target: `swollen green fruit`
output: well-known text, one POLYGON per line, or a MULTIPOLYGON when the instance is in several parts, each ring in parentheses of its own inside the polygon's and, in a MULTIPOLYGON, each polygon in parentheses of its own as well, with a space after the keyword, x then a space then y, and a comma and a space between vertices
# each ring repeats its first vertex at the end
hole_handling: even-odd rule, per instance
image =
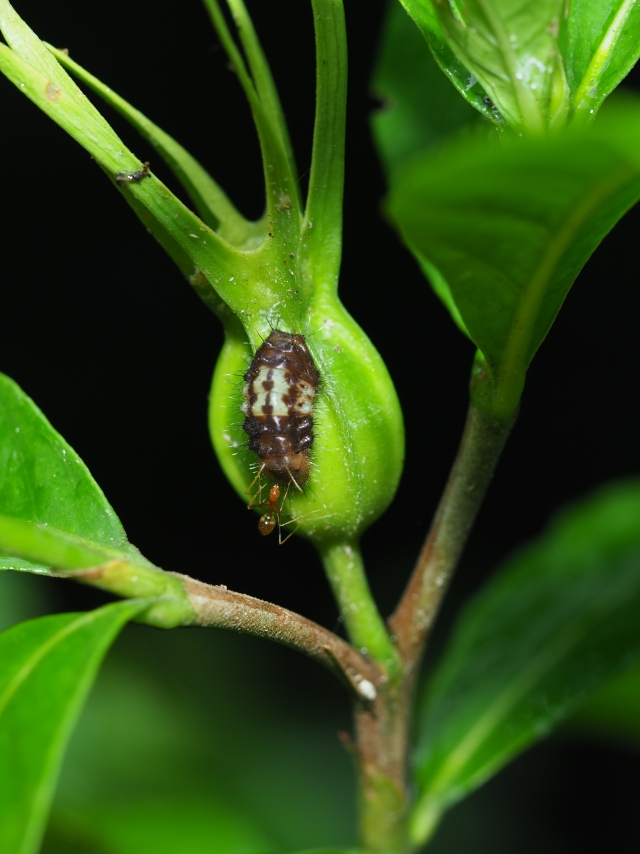
MULTIPOLYGON (((392 499, 400 477, 404 453, 404 434, 401 410, 389 373, 371 342, 334 296, 331 305, 309 313, 304 328, 278 321, 278 330, 285 335, 276 336, 266 321, 245 330, 239 324, 229 329, 213 378, 209 412, 211 437, 220 463, 241 498, 271 519, 278 515, 283 539, 293 529, 319 543, 355 538, 384 511, 392 499), (252 429, 262 409, 266 410, 260 430, 266 434, 265 447, 291 449, 292 420, 299 425, 298 444, 309 461, 306 472, 290 464, 275 471, 280 463, 249 449, 252 429), (276 338, 289 353, 269 347, 271 367, 254 358, 264 341, 276 338), (314 388, 313 373, 304 373, 307 352, 318 378, 314 388), (297 377, 298 364, 305 376, 297 377), (244 388, 238 378, 245 376, 244 388)), ((304 468, 304 458, 296 464, 304 468)))

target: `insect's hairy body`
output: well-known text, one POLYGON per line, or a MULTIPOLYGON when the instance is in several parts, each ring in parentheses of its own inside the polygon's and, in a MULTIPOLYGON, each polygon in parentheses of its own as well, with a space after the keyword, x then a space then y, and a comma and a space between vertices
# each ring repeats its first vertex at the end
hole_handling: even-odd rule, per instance
POLYGON ((298 489, 308 480, 310 469, 310 451, 314 441, 313 426, 313 406, 319 380, 319 373, 315 367, 303 335, 287 333, 277 329, 272 331, 256 353, 244 377, 242 412, 245 417, 242 429, 248 434, 248 449, 257 454, 261 464, 260 469, 272 482, 283 484, 293 483, 298 489))

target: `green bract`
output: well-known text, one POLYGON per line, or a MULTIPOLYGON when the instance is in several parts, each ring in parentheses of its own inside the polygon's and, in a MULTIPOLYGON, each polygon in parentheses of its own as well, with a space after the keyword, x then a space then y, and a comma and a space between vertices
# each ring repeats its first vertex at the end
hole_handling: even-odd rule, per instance
POLYGON ((4 0, 0 0, 0 25, 10 47, 0 44, 0 70, 94 156, 115 183, 117 173, 138 174, 141 166, 64 70, 63 65, 129 120, 150 141, 190 194, 199 215, 189 210, 152 173, 118 184, 120 192, 224 325, 226 340, 214 374, 210 411, 211 436, 222 467, 243 501, 255 474, 255 456, 244 449, 246 437, 240 428, 240 379, 253 355, 272 328, 305 335, 322 380, 316 402, 311 477, 303 494, 289 495, 285 515, 300 518, 300 531, 325 545, 356 536, 388 506, 398 483, 403 457, 403 427, 399 404, 386 368, 370 341, 343 308, 337 296, 341 248, 346 57, 342 0, 313 0, 316 29, 317 64, 317 110, 308 198, 302 202, 287 128, 269 69, 242 1, 229 0, 247 62, 232 36, 216 0, 206 0, 206 6, 250 104, 262 151, 266 193, 266 212, 258 222, 247 221, 203 168, 177 142, 60 51, 44 46, 4 0))

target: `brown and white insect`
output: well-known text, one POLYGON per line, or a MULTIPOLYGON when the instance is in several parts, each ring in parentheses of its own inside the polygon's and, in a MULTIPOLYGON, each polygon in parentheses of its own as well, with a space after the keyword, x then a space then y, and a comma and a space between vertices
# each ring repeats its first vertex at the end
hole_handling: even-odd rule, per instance
POLYGON ((115 175, 115 180, 118 185, 123 186, 128 183, 137 183, 150 176, 149 170, 150 164, 149 162, 145 162, 142 169, 130 173, 120 172, 115 175))
MULTIPOLYGON (((276 485, 295 486, 299 491, 310 475, 310 452, 314 441, 313 426, 313 414, 314 400, 319 381, 319 376, 303 335, 287 333, 277 329, 272 331, 256 353, 244 377, 242 412, 245 416, 242 428, 248 435, 248 449, 257 454, 261 465, 254 483, 263 474, 276 485)), ((271 533, 282 509, 282 504, 278 507, 280 492, 275 497, 271 488, 268 504, 269 509, 259 522, 268 517, 274 519, 270 530, 262 533, 271 533)))

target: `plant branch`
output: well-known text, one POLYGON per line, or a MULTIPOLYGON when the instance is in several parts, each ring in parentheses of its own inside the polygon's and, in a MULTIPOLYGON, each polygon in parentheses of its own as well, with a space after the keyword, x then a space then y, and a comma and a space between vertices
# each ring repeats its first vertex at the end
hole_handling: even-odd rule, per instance
POLYGON ((418 666, 431 629, 485 495, 494 470, 515 419, 506 424, 489 420, 471 403, 459 450, 431 527, 411 578, 396 610, 389 621, 390 629, 396 637, 406 675, 413 673, 418 666))
POLYGON ((189 625, 221 628, 272 640, 299 651, 314 659, 348 682, 359 700, 368 703, 375 699, 378 685, 383 675, 375 665, 350 645, 332 632, 296 613, 277 605, 243 594, 231 591, 222 586, 213 586, 178 573, 168 573, 181 580, 195 614, 189 625))
MULTIPOLYGON (((370 704, 378 695, 380 686, 386 679, 386 673, 366 656, 329 630, 286 608, 219 586, 210 585, 180 573, 168 572, 152 566, 144 567, 125 560, 109 560, 104 563, 77 569, 53 569, 50 574, 93 586, 126 598, 153 598, 153 604, 138 618, 141 622, 161 628, 184 626, 215 627, 269 639, 297 650, 319 662, 348 683, 360 703, 370 704)), ((83 560, 92 559, 90 554, 80 556, 83 560)))

